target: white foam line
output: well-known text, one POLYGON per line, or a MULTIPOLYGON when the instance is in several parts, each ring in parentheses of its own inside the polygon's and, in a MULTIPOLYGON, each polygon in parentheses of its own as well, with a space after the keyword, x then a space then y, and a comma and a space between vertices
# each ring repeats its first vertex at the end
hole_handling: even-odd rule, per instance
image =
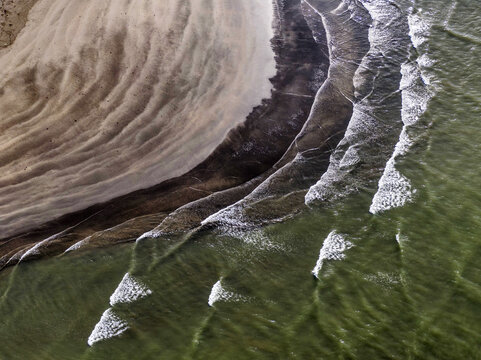
MULTIPOLYGON (((405 155, 415 142, 410 136, 410 126, 417 124, 422 114, 426 111, 427 105, 432 96, 432 86, 428 90, 427 85, 432 85, 436 80, 432 72, 425 71, 436 63, 424 53, 414 62, 409 62, 402 65, 401 70, 402 79, 400 85, 402 100, 401 116, 404 125, 398 142, 393 153, 387 162, 378 184, 378 190, 372 201, 370 208, 370 213, 378 213, 396 207, 402 206, 407 202, 412 200, 415 192, 409 180, 396 169, 397 158, 405 155)), ((335 200, 357 190, 357 180, 350 181, 348 177, 356 167, 358 163, 362 162, 364 154, 358 151, 357 146, 360 141, 365 143, 376 139, 378 120, 369 113, 369 102, 362 101, 354 105, 352 116, 343 139, 337 149, 331 156, 328 170, 323 174, 318 182, 310 188, 305 197, 306 206, 317 201, 335 200)), ((390 3, 383 0, 362 0, 362 4, 369 13, 373 21, 369 31, 370 50, 363 60, 358 70, 363 68, 363 63, 369 62, 369 54, 383 53, 393 45, 393 18, 404 15, 390 3)), ((408 17, 409 35, 413 46, 420 49, 426 43, 432 26, 429 12, 420 10, 415 13, 414 8, 410 7, 408 11, 408 17)), ((355 86, 357 80, 356 75, 354 79, 355 86)))
POLYGON ((324 241, 323 245, 320 251, 319 257, 313 270, 312 269, 312 274, 317 278, 318 278, 323 265, 324 261, 329 260, 341 260, 345 258, 344 252, 354 246, 353 244, 345 239, 344 235, 339 234, 335 231, 332 231, 327 237, 324 241))
POLYGON ((91 346, 96 343, 100 341, 108 339, 119 335, 126 331, 129 328, 127 323, 115 314, 111 308, 108 308, 102 315, 99 322, 95 326, 92 332, 87 341, 89 346, 91 346))
POLYGON ((64 234, 64 232, 59 233, 51 236, 47 238, 36 244, 22 255, 20 259, 20 262, 32 255, 37 255, 41 252, 39 250, 42 246, 64 234))
MULTIPOLYGON (((423 69, 432 65, 435 62, 424 54, 418 58, 416 62, 406 63, 401 66, 401 71, 402 77, 400 86, 402 97, 402 105, 401 114, 404 125, 399 140, 391 157, 388 161, 382 176, 379 181, 377 193, 374 196, 369 210, 373 215, 390 209, 404 206, 408 202, 412 202, 415 191, 412 187, 410 180, 400 173, 396 168, 396 159, 407 154, 414 142, 410 137, 408 131, 409 127, 418 123, 422 114, 426 111, 428 103, 432 96, 425 85, 431 83, 431 78, 428 74, 423 72, 423 69)), ((424 44, 428 37, 431 24, 428 23, 420 13, 414 14, 408 14, 408 20, 410 31, 410 35, 413 46, 417 48, 424 44)), ((414 11, 411 7, 410 12, 414 11)))
POLYGON ((212 307, 216 302, 221 301, 242 301, 246 299, 244 297, 234 293, 226 290, 222 285, 222 279, 219 279, 213 286, 210 294, 208 300, 208 305, 212 307))
POLYGON ((225 208, 210 216, 201 222, 201 225, 216 224, 219 230, 221 230, 225 235, 239 239, 249 245, 255 246, 261 250, 285 250, 282 246, 271 241, 269 239, 260 229, 253 229, 244 219, 242 209, 238 202, 225 208))
POLYGON ((67 252, 75 251, 80 249, 86 245, 90 236, 88 238, 81 240, 77 242, 64 251, 64 253, 69 253, 67 252))
POLYGON ((117 288, 111 296, 110 299, 110 305, 113 306, 119 303, 130 303, 147 296, 153 292, 146 286, 137 280, 131 275, 128 273, 126 273, 117 288))
POLYGON ((406 132, 406 125, 402 131, 399 142, 397 144, 393 154, 387 163, 384 171, 379 181, 377 193, 374 196, 369 210, 373 215, 393 208, 404 206, 407 202, 412 201, 414 192, 411 185, 410 181, 395 168, 395 162, 397 157, 405 154, 407 149, 412 145, 406 132))
POLYGON ((202 227, 209 224, 216 224, 220 225, 224 227, 230 227, 240 229, 248 227, 248 224, 244 221, 241 209, 241 200, 209 216, 201 222, 202 227))
POLYGON ((144 239, 149 238, 157 238, 161 236, 161 232, 159 231, 158 231, 153 230, 146 232, 140 236, 136 239, 136 242, 138 242, 144 239))

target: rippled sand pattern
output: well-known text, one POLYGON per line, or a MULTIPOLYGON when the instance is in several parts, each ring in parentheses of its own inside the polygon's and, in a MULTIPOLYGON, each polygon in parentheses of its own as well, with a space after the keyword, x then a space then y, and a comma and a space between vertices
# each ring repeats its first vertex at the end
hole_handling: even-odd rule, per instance
POLYGON ((269 41, 272 36, 272 5, 269 1, 253 0, 164 0, 160 1, 98 0, 71 1, 65 0, 40 0, 31 10, 27 24, 12 45, 0 51, 0 230, 4 236, 33 227, 54 218, 185 173, 207 157, 231 128, 244 120, 254 106, 270 95, 271 85, 267 79, 275 74, 274 56, 269 41))

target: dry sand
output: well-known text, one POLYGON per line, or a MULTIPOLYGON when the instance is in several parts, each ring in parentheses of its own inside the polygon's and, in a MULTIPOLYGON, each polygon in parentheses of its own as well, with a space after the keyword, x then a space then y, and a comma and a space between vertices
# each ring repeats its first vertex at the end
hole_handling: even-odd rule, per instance
POLYGON ((38 0, 0 0, 0 48, 10 46, 15 40, 18 34, 26 24, 29 12, 31 8, 38 0))

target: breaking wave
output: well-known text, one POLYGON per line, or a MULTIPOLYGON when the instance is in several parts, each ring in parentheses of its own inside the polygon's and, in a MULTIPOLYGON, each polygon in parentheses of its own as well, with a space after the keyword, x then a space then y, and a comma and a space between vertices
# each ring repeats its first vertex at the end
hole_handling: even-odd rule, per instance
POLYGON ((319 278, 323 265, 326 260, 341 260, 345 258, 344 252, 354 246, 352 243, 346 240, 344 235, 340 234, 333 230, 327 237, 324 241, 323 245, 320 251, 319 257, 314 268, 313 267, 312 274, 317 278, 319 278))
POLYGON ((118 336, 123 333, 129 328, 127 323, 114 313, 114 311, 109 307, 102 315, 99 322, 95 325, 94 329, 88 339, 88 345, 91 346, 96 343, 100 341, 109 339, 113 337, 118 336))
POLYGON ((208 300, 208 305, 212 307, 216 302, 223 301, 246 301, 245 297, 242 296, 227 290, 223 287, 222 283, 222 279, 218 280, 213 286, 210 294, 208 300))
POLYGON ((128 273, 126 273, 118 286, 110 298, 110 305, 113 306, 120 303, 128 303, 133 302, 152 294, 151 290, 128 273))
MULTIPOLYGON (((435 62, 424 53, 413 61, 402 64, 401 69, 402 77, 400 87, 402 95, 402 104, 401 115, 403 123, 403 128, 393 153, 386 165, 383 175, 379 181, 378 190, 373 198, 369 211, 374 214, 394 208, 401 207, 412 200, 415 192, 409 179, 396 169, 396 159, 406 155, 416 142, 410 134, 410 128, 418 124, 422 115, 426 110, 429 101, 433 95, 432 90, 427 86, 432 82, 429 73, 425 70, 435 62)), ((413 14, 412 6, 408 17, 409 33, 413 45, 417 50, 424 44, 429 35, 431 24, 420 13, 413 14)))

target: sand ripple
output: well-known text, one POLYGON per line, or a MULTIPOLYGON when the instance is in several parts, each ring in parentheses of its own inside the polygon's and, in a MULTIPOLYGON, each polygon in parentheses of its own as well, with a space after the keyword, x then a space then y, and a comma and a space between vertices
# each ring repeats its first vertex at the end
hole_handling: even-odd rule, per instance
POLYGON ((271 84, 267 79, 275 74, 274 56, 270 46, 272 14, 272 4, 268 1, 254 0, 164 0, 160 1, 98 0, 40 0, 31 10, 26 27, 21 31, 13 45, 0 51, 0 230, 4 236, 33 227, 61 215, 143 188, 184 173, 206 158, 231 128, 243 121, 253 107, 270 94, 271 84))

